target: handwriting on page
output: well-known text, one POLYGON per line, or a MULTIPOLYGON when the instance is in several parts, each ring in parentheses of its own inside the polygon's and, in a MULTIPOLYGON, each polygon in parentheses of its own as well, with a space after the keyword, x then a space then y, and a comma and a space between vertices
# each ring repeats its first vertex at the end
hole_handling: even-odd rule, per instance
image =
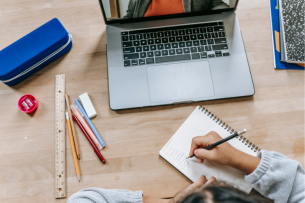
POLYGON ((182 172, 185 172, 187 166, 187 162, 186 158, 189 156, 176 149, 170 146, 167 146, 162 153, 169 162, 182 172))

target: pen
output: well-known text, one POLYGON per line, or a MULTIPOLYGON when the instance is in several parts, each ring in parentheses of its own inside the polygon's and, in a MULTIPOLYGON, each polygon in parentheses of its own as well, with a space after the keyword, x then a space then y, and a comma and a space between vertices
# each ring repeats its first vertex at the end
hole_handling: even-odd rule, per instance
POLYGON ((102 149, 103 148, 97 139, 95 135, 92 131, 90 127, 86 122, 83 117, 82 113, 79 110, 77 106, 71 105, 71 108, 73 112, 81 123, 82 123, 82 125, 86 130, 87 132, 90 136, 92 140, 99 149, 102 149))
POLYGON ((84 116, 87 122, 96 136, 98 140, 103 147, 104 149, 105 145, 104 142, 94 126, 90 119, 83 108, 78 99, 75 99, 75 103, 76 103, 81 112, 84 116))
MULTIPOLYGON (((210 150, 221 144, 230 140, 236 137, 237 136, 242 134, 246 132, 246 129, 242 129, 244 130, 237 132, 232 135, 225 138, 213 144, 208 146, 209 147, 203 148, 206 150, 210 150)), ((195 156, 195 154, 193 154, 193 155, 186 158, 186 159, 191 158, 195 156)))
POLYGON ((68 108, 69 117, 71 118, 71 123, 72 135, 75 143, 76 151, 77 156, 80 161, 80 152, 78 138, 77 140, 74 124, 74 122, 72 122, 72 112, 70 107, 70 103, 69 96, 68 94, 65 94, 66 103, 68 108))
POLYGON ((70 141, 72 152, 74 162, 77 178, 79 181, 80 183, 80 172, 78 160, 76 153, 74 142, 72 134, 71 126, 68 112, 66 112, 66 117, 68 129, 70 141))
POLYGON ((104 158, 101 154, 97 147, 96 147, 88 134, 78 119, 75 115, 72 115, 72 116, 74 120, 77 124, 85 136, 92 147, 93 147, 94 151, 102 163, 105 163, 106 162, 104 158))

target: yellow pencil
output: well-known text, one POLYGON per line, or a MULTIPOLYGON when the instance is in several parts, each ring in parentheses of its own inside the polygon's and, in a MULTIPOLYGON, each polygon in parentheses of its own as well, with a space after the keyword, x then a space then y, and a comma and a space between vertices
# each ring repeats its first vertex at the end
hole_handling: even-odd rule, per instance
POLYGON ((79 181, 80 183, 80 172, 78 160, 76 153, 75 146, 72 134, 71 125, 68 112, 66 112, 66 117, 68 129, 70 141, 73 157, 75 167, 77 178, 79 181))

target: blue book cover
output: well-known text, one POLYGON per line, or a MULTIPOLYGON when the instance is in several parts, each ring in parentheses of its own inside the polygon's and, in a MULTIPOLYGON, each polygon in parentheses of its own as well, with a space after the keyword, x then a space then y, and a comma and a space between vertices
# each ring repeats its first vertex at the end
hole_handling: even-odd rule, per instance
POLYGON ((278 69, 290 69, 301 70, 305 70, 305 68, 297 64, 281 62, 280 59, 281 59, 280 54, 280 32, 279 13, 279 4, 278 0, 270 0, 271 23, 272 35, 273 44, 274 62, 274 67, 278 69))

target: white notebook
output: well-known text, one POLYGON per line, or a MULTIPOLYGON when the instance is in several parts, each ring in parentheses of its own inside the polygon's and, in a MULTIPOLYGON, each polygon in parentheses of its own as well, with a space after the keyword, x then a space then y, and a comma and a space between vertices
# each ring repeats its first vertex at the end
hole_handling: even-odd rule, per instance
MULTIPOLYGON (((205 160, 204 163, 200 163, 196 158, 186 159, 189 155, 191 143, 193 137, 205 135, 211 131, 217 132, 220 136, 224 138, 236 132, 233 129, 224 123, 205 108, 198 106, 167 143, 161 150, 159 154, 162 157, 185 176, 194 183, 202 174, 209 178, 213 176, 219 181, 224 181, 228 184, 248 193, 252 190, 251 185, 246 182, 244 176, 246 175, 242 172, 233 168, 225 166, 219 166, 205 160)), ((254 156, 256 156, 260 149, 244 137, 241 134, 239 137, 231 139, 228 143, 239 150, 254 156)))

